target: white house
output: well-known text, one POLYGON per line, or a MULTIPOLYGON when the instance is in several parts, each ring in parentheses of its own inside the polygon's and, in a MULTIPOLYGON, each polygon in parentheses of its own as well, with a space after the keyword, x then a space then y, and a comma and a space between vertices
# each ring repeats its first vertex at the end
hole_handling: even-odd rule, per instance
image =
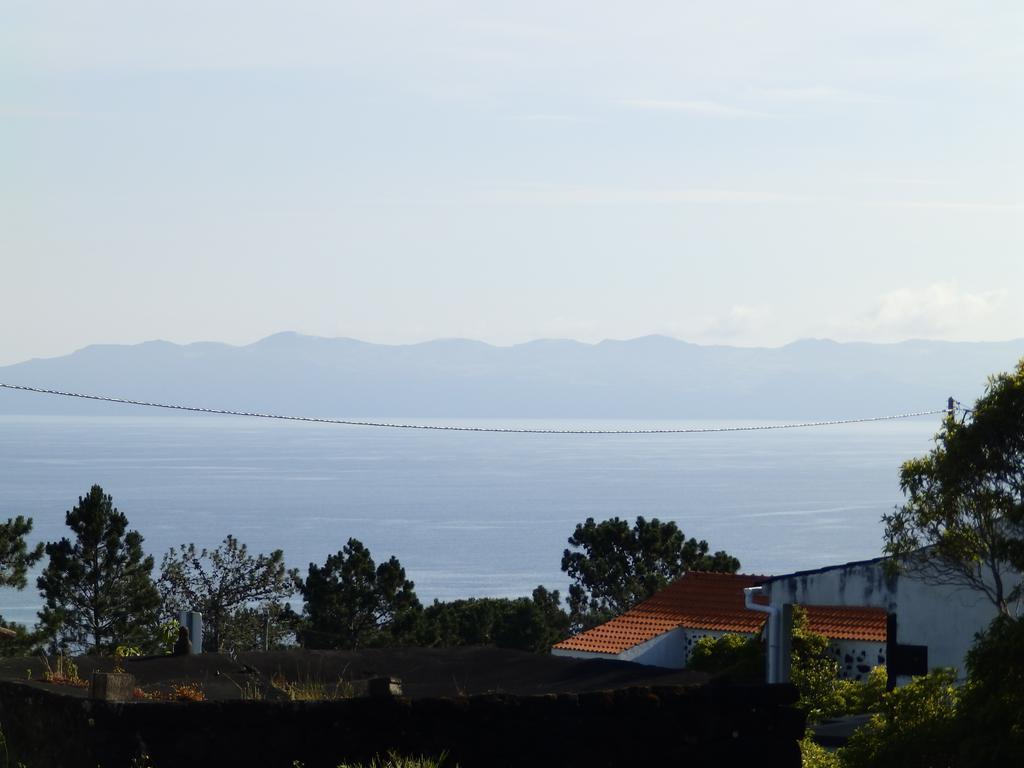
MULTIPOLYGON (((955 667, 962 678, 965 673, 965 656, 973 643, 976 633, 986 628, 998 613, 995 606, 980 592, 962 587, 930 583, 912 575, 891 573, 885 566, 885 557, 765 578, 756 590, 773 610, 770 618, 777 620, 785 604, 801 604, 810 610, 819 605, 873 608, 887 615, 886 652, 890 677, 902 682, 912 674, 922 674, 935 667, 955 667)), ((782 644, 777 644, 776 655, 783 653, 782 644)), ((784 663, 777 658, 775 662, 777 668, 784 663)), ((769 669, 773 665, 770 650, 769 669)))
MULTIPOLYGON (((639 663, 674 668, 684 668, 695 643, 702 637, 717 637, 729 633, 750 636, 761 631, 769 610, 767 600, 754 598, 754 609, 745 602, 744 589, 757 587, 773 577, 737 574, 688 572, 684 576, 619 617, 559 643, 552 648, 553 655, 627 660, 639 663)), ((863 679, 872 666, 886 663, 886 612, 883 608, 846 605, 825 605, 820 603, 806 606, 810 629, 831 639, 830 651, 840 662, 840 674, 851 679, 863 679)))

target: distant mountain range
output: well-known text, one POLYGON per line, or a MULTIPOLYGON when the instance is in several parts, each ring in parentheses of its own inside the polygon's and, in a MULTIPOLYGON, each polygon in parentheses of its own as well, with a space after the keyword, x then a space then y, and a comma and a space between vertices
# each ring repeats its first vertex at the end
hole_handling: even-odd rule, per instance
MULTIPOLYGON (((346 338, 324 338, 282 332, 243 347, 207 342, 182 345, 157 340, 136 345, 93 345, 63 357, 33 360, 0 368, 0 382, 206 407, 340 418, 361 417, 712 419, 802 419, 861 417, 943 407, 950 394, 968 405, 982 392, 988 374, 1009 370, 1024 354, 1024 339, 1002 342, 909 341, 895 344, 841 343, 825 340, 802 340, 777 348, 701 346, 661 336, 589 344, 565 340, 541 340, 504 348, 462 338, 407 345, 379 345, 346 338)), ((136 414, 136 408, 0 390, 0 414, 136 414)))

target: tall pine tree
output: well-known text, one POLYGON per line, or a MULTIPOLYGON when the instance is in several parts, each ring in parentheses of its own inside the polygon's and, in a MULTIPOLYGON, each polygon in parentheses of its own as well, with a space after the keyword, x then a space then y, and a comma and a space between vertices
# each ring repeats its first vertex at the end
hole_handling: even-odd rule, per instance
POLYGON ((75 535, 74 542, 65 537, 44 547, 49 561, 36 583, 46 603, 39 613, 41 632, 55 648, 96 653, 110 652, 119 645, 146 646, 153 636, 158 619, 159 596, 151 578, 154 561, 142 552, 143 537, 136 531, 127 530, 128 519, 113 506, 112 499, 99 485, 93 485, 87 496, 79 498, 78 505, 66 513, 66 523, 75 535))

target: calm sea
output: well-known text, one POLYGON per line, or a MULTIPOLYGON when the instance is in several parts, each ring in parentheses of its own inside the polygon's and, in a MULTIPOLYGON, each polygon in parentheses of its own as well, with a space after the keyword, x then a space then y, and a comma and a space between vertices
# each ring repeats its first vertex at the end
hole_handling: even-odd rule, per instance
MULTIPOLYGON (((526 595, 538 584, 565 590, 559 559, 575 524, 587 518, 647 516, 676 521, 682 530, 740 558, 745 572, 780 573, 877 556, 881 546, 880 516, 902 500, 897 481, 900 462, 927 451, 941 418, 777 431, 675 435, 523 435, 392 430, 184 415, 144 417, 56 417, 0 416, 0 518, 23 514, 35 519, 34 540, 51 540, 65 535, 64 514, 94 482, 103 486, 158 560, 167 549, 186 541, 211 548, 230 532, 258 553, 283 548, 288 565, 303 569, 339 550, 350 536, 363 540, 378 561, 395 554, 423 600, 526 595)), ((696 422, 492 422, 460 421, 464 425, 602 428, 712 426, 696 422)), ((39 603, 33 581, 24 592, 0 591, 0 611, 6 619, 32 622, 39 603)))

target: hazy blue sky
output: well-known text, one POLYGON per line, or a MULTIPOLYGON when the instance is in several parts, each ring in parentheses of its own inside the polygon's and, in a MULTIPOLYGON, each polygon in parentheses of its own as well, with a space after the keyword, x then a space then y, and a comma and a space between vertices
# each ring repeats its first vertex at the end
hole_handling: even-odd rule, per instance
POLYGON ((242 344, 284 329, 390 343, 461 335, 503 344, 552 336, 594 340, 663 333, 697 342, 771 346, 806 336, 875 340, 908 338, 1001 339, 1024 336, 1024 107, 1024 2, 527 2, 190 2, 0 0, 0 364, 64 353, 89 343, 211 339, 242 344))

